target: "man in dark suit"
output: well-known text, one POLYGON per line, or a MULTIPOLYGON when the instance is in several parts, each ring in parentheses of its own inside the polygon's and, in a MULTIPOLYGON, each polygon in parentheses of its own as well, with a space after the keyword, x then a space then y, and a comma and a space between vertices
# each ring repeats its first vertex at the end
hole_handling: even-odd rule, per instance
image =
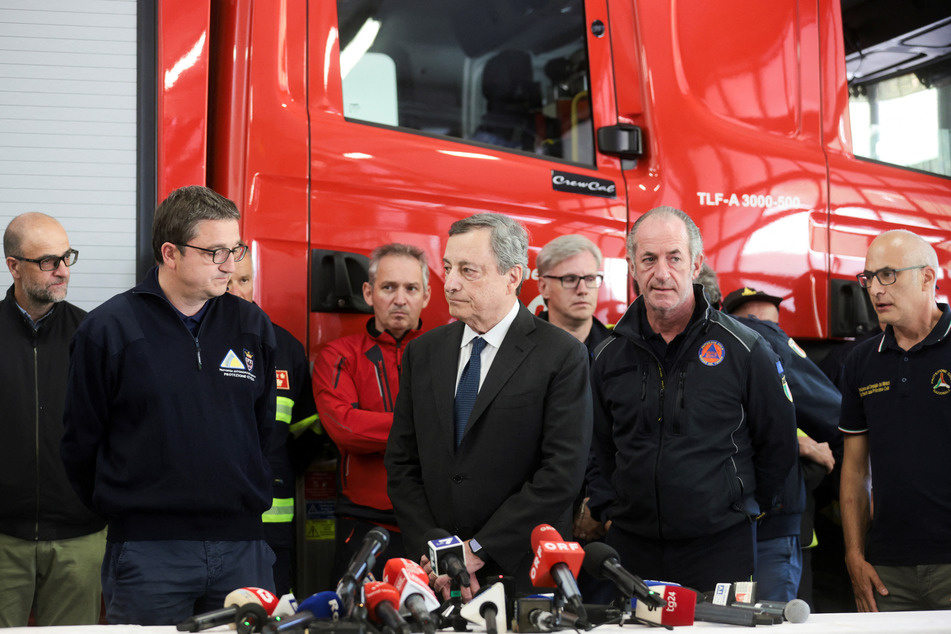
MULTIPOLYGON (((451 315, 459 321, 426 333, 409 344, 403 357, 400 389, 385 458, 389 492, 408 552, 418 560, 425 550, 424 534, 439 527, 464 540, 467 569, 473 574, 472 592, 491 574, 513 575, 519 590, 530 589, 531 532, 539 524, 551 524, 566 538, 571 535, 572 501, 582 482, 591 435, 592 419, 587 354, 583 345, 564 331, 533 316, 516 298, 528 269, 527 234, 519 223, 503 215, 486 213, 459 220, 451 226, 444 256, 445 291, 451 315), (475 398, 469 413, 464 406, 470 393, 475 398)), ((447 584, 444 576, 436 581, 440 590, 447 584)))

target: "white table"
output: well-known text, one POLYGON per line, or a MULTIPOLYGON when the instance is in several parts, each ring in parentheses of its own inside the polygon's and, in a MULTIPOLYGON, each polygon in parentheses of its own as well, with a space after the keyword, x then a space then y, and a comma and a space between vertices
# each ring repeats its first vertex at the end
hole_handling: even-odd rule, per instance
MULTIPOLYGON (((936 632, 951 633, 951 610, 937 611, 870 613, 842 613, 812 614, 806 622, 801 624, 784 623, 780 625, 758 626, 752 631, 761 634, 805 634, 855 632, 865 634, 869 633, 900 634, 915 632, 936 632)), ((4 634, 163 634, 177 633, 175 626, 143 626, 117 625, 113 626, 49 627, 38 630, 34 628, 12 628, 4 630, 4 634)), ((708 630, 726 633, 750 633, 752 628, 709 623, 698 623, 693 626, 674 628, 678 632, 689 632, 697 630, 708 630)), ((623 627, 615 626, 603 626, 593 629, 591 634, 633 634, 650 631, 659 634, 663 629, 649 629, 640 625, 627 625, 623 627)), ((234 632, 225 626, 209 629, 207 632, 234 632)), ((440 631, 451 634, 452 629, 440 631)))

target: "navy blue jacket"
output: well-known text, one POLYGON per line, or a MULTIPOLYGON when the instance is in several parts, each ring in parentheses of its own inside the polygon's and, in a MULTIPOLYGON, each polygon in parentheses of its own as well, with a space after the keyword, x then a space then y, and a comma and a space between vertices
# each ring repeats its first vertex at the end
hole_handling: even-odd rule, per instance
MULTIPOLYGON (((828 442, 833 449, 841 448, 842 440, 838 427, 838 418, 842 395, 825 375, 775 322, 733 315, 739 322, 760 334, 776 354, 783 366, 787 382, 794 399, 797 427, 818 442, 828 442)), ((757 539, 762 540, 801 534, 801 513, 805 510, 806 500, 805 484, 800 462, 796 462, 787 479, 784 489, 782 508, 764 518, 758 526, 757 539)))
POLYGON ((107 301, 88 315, 73 339, 65 408, 65 430, 61 451, 67 474, 83 502, 108 520, 110 540, 246 540, 263 538, 262 514, 272 503, 272 481, 266 454, 275 419, 275 335, 268 316, 252 303, 228 294, 208 300, 197 337, 193 336, 162 291, 154 268, 140 285, 107 301))
POLYGON ((646 340, 641 325, 645 302, 640 296, 626 312, 597 353, 591 370, 594 411, 593 445, 601 470, 611 483, 617 497, 600 517, 612 520, 625 531, 647 538, 678 539, 701 537, 727 529, 779 504, 785 479, 797 456, 794 410, 772 352, 760 336, 709 305, 699 285, 694 285, 695 300, 701 308, 681 335, 680 348, 667 371, 646 340))

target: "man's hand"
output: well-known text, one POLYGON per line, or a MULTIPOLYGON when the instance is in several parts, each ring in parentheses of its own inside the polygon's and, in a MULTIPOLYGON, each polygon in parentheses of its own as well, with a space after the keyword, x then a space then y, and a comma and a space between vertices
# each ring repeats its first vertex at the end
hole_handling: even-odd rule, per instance
POLYGON ((888 591, 872 565, 867 562, 861 555, 846 556, 846 564, 852 583, 857 608, 858 612, 877 612, 878 610, 874 592, 883 596, 887 595, 888 591))
POLYGON ((828 442, 819 443, 807 436, 798 436, 800 457, 808 459, 817 463, 825 467, 827 473, 831 473, 835 464, 835 460, 828 442))
MULTIPOLYGON (((485 565, 484 561, 472 553, 468 539, 464 543, 466 568, 470 576, 470 587, 460 587, 463 602, 468 603, 481 589, 475 573, 485 565)), ((449 600, 451 591, 451 581, 448 575, 436 575, 427 556, 422 555, 420 563, 430 578, 430 582, 436 593, 441 595, 444 600, 449 600)))
POLYGON ((599 539, 605 535, 606 531, 604 525, 600 522, 591 517, 591 513, 587 503, 590 498, 585 498, 578 511, 575 515, 573 526, 573 535, 576 539, 585 540, 590 540, 599 539))

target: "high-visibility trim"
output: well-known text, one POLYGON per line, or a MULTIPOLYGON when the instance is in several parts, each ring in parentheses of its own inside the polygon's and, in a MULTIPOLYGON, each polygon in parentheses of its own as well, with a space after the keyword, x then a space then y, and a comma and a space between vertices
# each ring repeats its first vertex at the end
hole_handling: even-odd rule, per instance
POLYGON ((325 432, 319 422, 319 416, 315 414, 312 416, 290 424, 290 429, 291 433, 297 436, 304 432, 309 427, 314 433, 321 434, 325 432))
POLYGON ((278 422, 282 422, 286 424, 290 424, 292 419, 292 412, 294 404, 294 400, 286 397, 278 396, 277 399, 277 406, 276 419, 278 422))
POLYGON ((270 509, 263 514, 262 519, 264 523, 288 523, 293 521, 294 515, 294 498, 274 498, 270 509))

